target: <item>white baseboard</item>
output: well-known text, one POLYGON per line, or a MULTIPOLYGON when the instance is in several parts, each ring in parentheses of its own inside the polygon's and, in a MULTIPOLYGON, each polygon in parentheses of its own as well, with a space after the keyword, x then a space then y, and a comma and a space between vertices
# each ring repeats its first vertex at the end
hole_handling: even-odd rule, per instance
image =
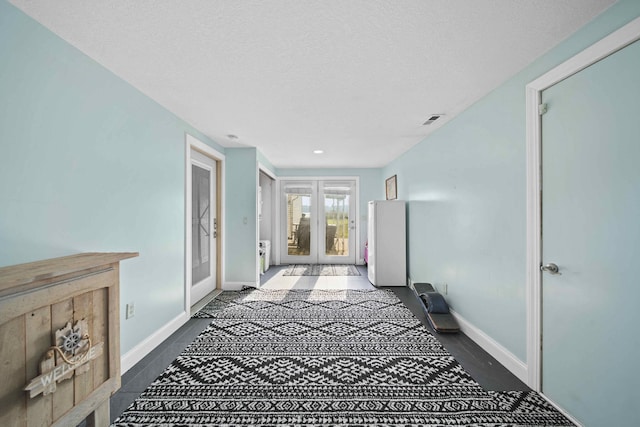
POLYGON ((248 282, 224 282, 222 286, 223 291, 224 290, 240 290, 244 287, 246 286, 258 288, 260 286, 256 283, 254 282, 250 282, 246 281, 248 282))
POLYGON ((126 372, 141 360, 160 344, 189 320, 190 317, 185 311, 173 319, 132 349, 122 356, 121 361, 121 375, 126 372))
POLYGON ((460 326, 460 330, 504 366, 519 379, 527 385, 528 375, 527 365, 505 348, 481 330, 472 324, 454 310, 450 310, 451 314, 456 318, 460 326))

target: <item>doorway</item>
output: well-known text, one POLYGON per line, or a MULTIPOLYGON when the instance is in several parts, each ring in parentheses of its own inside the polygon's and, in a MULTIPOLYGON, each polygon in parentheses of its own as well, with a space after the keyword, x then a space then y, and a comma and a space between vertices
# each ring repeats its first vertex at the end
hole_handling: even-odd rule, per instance
POLYGON ((186 213, 186 271, 185 292, 188 308, 192 307, 219 288, 221 275, 221 173, 223 156, 205 144, 187 134, 186 213))
POLYGON ((640 70, 640 18, 628 25, 529 85, 527 94, 530 131, 528 171, 529 202, 528 225, 529 253, 528 257, 529 315, 528 361, 530 384, 584 425, 632 425, 640 416, 636 403, 640 396, 636 386, 640 376, 633 367, 640 356, 640 340, 635 330, 639 318, 635 305, 640 293, 637 286, 640 231, 636 222, 640 214, 640 176, 637 172, 640 161, 640 149, 637 143, 640 125, 636 117, 640 107, 640 87, 636 84, 640 70))
POLYGON ((350 179, 311 179, 309 180, 282 180, 281 185, 281 261, 285 263, 298 264, 355 264, 356 257, 357 225, 357 181, 350 179))
POLYGON ((269 268, 275 258, 273 254, 272 243, 275 237, 276 223, 275 207, 276 189, 276 178, 271 171, 259 164, 258 199, 259 256, 258 270, 260 274, 264 274, 269 268))

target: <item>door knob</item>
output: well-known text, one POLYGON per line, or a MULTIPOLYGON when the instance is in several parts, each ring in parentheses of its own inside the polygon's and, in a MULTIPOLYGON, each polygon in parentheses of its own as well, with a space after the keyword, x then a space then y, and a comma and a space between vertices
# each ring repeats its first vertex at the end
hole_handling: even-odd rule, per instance
POLYGON ((545 272, 545 271, 550 273, 551 274, 560 274, 559 271, 559 267, 554 263, 548 263, 548 264, 541 266, 540 269, 541 271, 545 272))

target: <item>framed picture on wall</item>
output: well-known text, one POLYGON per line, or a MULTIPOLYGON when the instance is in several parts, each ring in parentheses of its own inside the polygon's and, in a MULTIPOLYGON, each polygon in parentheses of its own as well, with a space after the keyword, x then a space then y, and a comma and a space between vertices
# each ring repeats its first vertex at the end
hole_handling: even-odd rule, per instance
POLYGON ((386 180, 386 199, 389 200, 393 200, 397 199, 397 175, 393 175, 393 176, 387 179, 386 180))

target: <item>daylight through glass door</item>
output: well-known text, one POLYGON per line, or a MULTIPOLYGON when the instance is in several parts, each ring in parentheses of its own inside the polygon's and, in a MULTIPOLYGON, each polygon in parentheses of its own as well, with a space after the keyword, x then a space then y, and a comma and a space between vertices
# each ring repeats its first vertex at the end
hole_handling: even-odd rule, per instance
POLYGON ((311 233, 312 199, 315 193, 310 182, 301 182, 285 186, 286 210, 287 221, 286 225, 287 241, 287 255, 294 256, 309 256, 311 253, 311 233))
POLYGON ((356 182, 349 180, 283 180, 281 185, 282 208, 281 261, 286 263, 305 264, 330 264, 334 263, 347 264, 355 264, 356 219, 355 206, 356 182))
POLYGON ((324 254, 327 256, 349 256, 349 235, 350 227, 354 225, 354 220, 350 218, 350 200, 351 190, 350 186, 333 185, 325 182, 323 190, 324 204, 324 215, 325 243, 324 254))

